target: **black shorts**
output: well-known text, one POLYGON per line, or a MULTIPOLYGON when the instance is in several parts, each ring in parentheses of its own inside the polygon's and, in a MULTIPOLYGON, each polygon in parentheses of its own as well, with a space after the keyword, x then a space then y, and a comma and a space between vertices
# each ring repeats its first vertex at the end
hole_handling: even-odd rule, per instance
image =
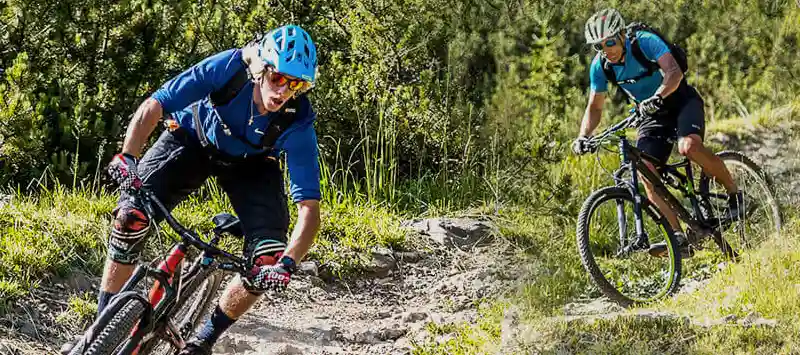
MULTIPOLYGON (((289 214, 282 173, 278 162, 264 157, 251 158, 233 163, 225 163, 210 159, 207 151, 185 131, 180 129, 174 132, 165 131, 143 157, 137 167, 144 184, 171 210, 190 195, 194 191, 200 188, 209 176, 216 176, 218 184, 229 198, 234 210, 241 222, 245 237, 244 254, 247 258, 254 244, 263 239, 273 239, 286 243, 289 224, 289 214)), ((142 209, 142 204, 132 196, 122 193, 117 208, 124 206, 142 209)), ((164 216, 155 216, 159 222, 164 216)))
POLYGON ((637 148, 653 156, 666 164, 677 138, 696 134, 703 138, 705 131, 704 102, 693 88, 687 86, 684 99, 671 107, 665 107, 662 113, 641 123, 638 129, 637 148))

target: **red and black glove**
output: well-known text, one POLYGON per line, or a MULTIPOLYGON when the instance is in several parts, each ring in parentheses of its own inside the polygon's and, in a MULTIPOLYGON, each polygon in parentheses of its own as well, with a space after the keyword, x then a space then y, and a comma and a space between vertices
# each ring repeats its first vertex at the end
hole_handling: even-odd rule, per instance
POLYGON ((285 289, 289 283, 293 274, 296 270, 296 262, 290 257, 284 254, 274 265, 254 266, 250 277, 247 281, 252 288, 256 290, 263 291, 271 290, 276 291, 281 291, 285 289))
POLYGON ((142 181, 137 173, 137 162, 135 157, 126 153, 121 153, 114 156, 108 167, 108 173, 119 185, 122 190, 127 191, 139 189, 142 185, 142 181))

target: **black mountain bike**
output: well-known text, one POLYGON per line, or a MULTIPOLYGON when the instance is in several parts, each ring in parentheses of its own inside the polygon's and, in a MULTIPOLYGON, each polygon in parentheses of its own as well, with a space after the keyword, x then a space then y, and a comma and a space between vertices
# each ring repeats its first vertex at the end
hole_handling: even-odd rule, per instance
POLYGON ((216 247, 224 232, 241 238, 243 234, 238 218, 222 212, 213 218, 213 236, 209 243, 203 242, 196 232, 185 228, 179 224, 154 194, 145 188, 135 191, 143 202, 150 217, 156 216, 156 210, 163 215, 170 226, 181 238, 166 256, 155 259, 149 264, 138 265, 131 277, 69 353, 70 355, 153 354, 175 354, 184 347, 186 338, 190 336, 207 312, 224 276, 222 272, 233 272, 248 276, 251 269, 245 260, 216 247), (192 247, 202 252, 184 269, 183 263, 192 247), (146 298, 143 294, 141 283, 146 277, 155 280, 146 298))
POLYGON ((652 183, 654 190, 672 209, 685 224, 691 251, 700 250, 709 236, 727 258, 737 260, 741 251, 757 246, 769 236, 779 231, 781 226, 780 210, 770 180, 755 163, 739 152, 725 151, 717 153, 731 173, 739 188, 744 194, 744 218, 733 222, 728 215, 727 191, 711 177, 704 174, 686 159, 674 164, 666 164, 634 147, 625 136, 625 129, 636 126, 645 118, 634 111, 627 118, 590 139, 589 146, 599 151, 602 147, 617 146, 620 154, 620 167, 612 174, 616 185, 601 188, 593 192, 584 202, 577 223, 577 245, 584 267, 604 295, 623 306, 654 301, 672 293, 678 289, 681 277, 681 257, 672 227, 656 206, 649 201, 639 183, 640 176, 652 183), (666 243, 668 254, 664 257, 651 256, 648 250, 654 243, 666 243), (645 159, 657 167, 658 173, 653 172, 644 165, 645 159), (670 190, 680 192, 678 198, 670 190))

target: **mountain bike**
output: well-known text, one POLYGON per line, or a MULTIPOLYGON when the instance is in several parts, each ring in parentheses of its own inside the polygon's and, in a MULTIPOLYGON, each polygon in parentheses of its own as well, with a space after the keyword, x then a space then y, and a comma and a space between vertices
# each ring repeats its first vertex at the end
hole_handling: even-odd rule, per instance
POLYGON ((781 230, 781 214, 770 178, 754 163, 740 152, 724 151, 717 153, 731 173, 739 188, 744 194, 744 216, 736 222, 728 215, 727 191, 711 177, 699 170, 686 158, 674 164, 666 164, 634 147, 624 133, 627 128, 635 127, 647 117, 633 111, 628 117, 589 140, 588 146, 598 152, 603 148, 610 151, 614 145, 619 149, 620 167, 611 174, 616 185, 601 188, 593 192, 583 203, 577 222, 577 246, 583 265, 602 294, 624 307, 646 303, 665 297, 679 289, 682 268, 681 257, 672 227, 656 206, 649 201, 639 184, 642 177, 652 184, 655 191, 685 224, 690 252, 703 249, 705 240, 712 239, 726 258, 736 261, 743 250, 757 246, 770 235, 781 230), (667 255, 663 257, 652 256, 647 252, 653 243, 666 243, 667 255), (647 168, 645 161, 651 162, 659 173, 654 172, 647 168), (671 190, 679 193, 679 199, 671 190))
POLYGON ((224 212, 213 217, 213 236, 208 243, 204 242, 197 233, 182 226, 152 192, 143 187, 133 193, 137 194, 151 218, 159 212, 180 238, 172 247, 167 255, 137 266, 131 277, 72 349, 69 355, 152 354, 174 354, 185 346, 185 339, 190 336, 209 309, 212 299, 216 294, 225 272, 231 272, 246 276, 250 274, 251 269, 245 260, 216 247, 224 234, 242 238, 243 234, 238 218, 224 212), (183 263, 193 248, 201 252, 185 269, 183 263), (143 294, 141 283, 147 278, 154 280, 146 298, 143 294))

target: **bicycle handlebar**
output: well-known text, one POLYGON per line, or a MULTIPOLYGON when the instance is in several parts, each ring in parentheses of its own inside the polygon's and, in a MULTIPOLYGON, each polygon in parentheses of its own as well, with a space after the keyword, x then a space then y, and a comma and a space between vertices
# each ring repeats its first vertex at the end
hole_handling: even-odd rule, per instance
POLYGON ((636 127, 641 121, 645 117, 639 113, 635 109, 631 114, 621 121, 610 127, 598 135, 590 138, 587 143, 589 145, 594 148, 598 147, 602 144, 608 141, 608 137, 619 131, 624 130, 631 127, 636 127))
POLYGON ((246 261, 244 259, 220 249, 203 241, 194 231, 186 228, 175 219, 170 212, 156 196, 154 193, 145 187, 141 187, 131 192, 139 195, 142 199, 151 216, 155 214, 153 208, 155 206, 173 230, 175 230, 181 238, 181 241, 213 256, 221 257, 231 262, 234 266, 234 270, 244 275, 249 272, 246 261))

